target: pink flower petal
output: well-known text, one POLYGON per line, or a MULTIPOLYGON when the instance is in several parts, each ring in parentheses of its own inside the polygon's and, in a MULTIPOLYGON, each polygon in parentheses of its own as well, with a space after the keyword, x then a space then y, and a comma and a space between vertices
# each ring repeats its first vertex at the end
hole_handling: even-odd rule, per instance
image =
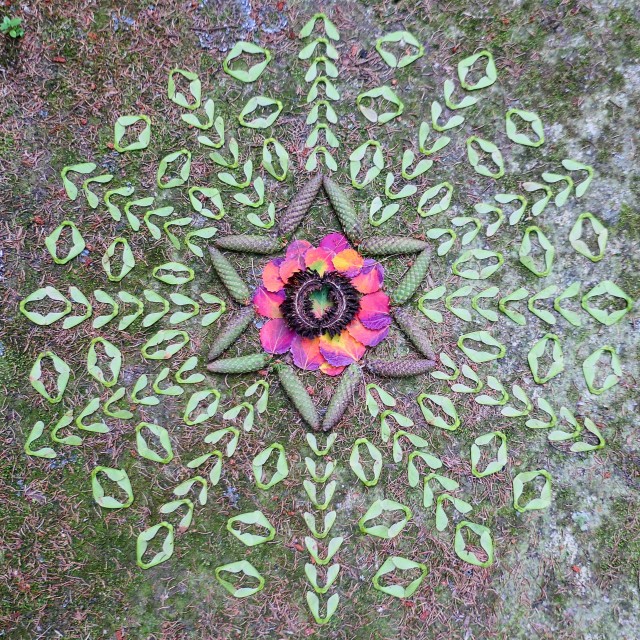
POLYGON ((387 337, 389 330, 389 326, 376 330, 369 329, 364 326, 356 316, 347 327, 347 330, 354 339, 368 347, 375 347, 387 337))
POLYGON ((275 292, 282 290, 284 286, 284 283, 280 277, 279 268, 284 260, 283 258, 277 258, 267 263, 262 274, 262 280, 266 291, 275 292))
POLYGON ((282 318, 282 314, 279 307, 285 298, 285 291, 274 292, 270 292, 263 287, 259 287, 254 295, 253 302, 259 314, 268 318, 282 318))
POLYGON ((320 352, 326 359, 329 364, 335 367, 346 366, 358 360, 364 355, 366 348, 364 345, 356 340, 345 330, 339 335, 332 338, 325 334, 320 337, 320 352))
POLYGON ((326 362, 325 362, 320 366, 320 370, 327 375, 332 376, 336 376, 343 372, 346 367, 344 366, 335 367, 326 362))
POLYGON ((300 271, 304 270, 304 259, 294 258, 284 260, 279 269, 279 273, 280 277, 284 284, 286 284, 293 274, 300 271))
POLYGON ((391 324, 391 319, 389 307, 389 298, 382 290, 374 293, 364 295, 360 300, 360 309, 357 316, 361 323, 368 329, 377 330, 387 327, 391 324))
POLYGON ((331 261, 333 256, 333 255, 329 250, 319 247, 317 248, 312 248, 307 251, 305 255, 305 265, 306 267, 315 271, 322 276, 327 272, 330 272, 335 270, 331 261))
POLYGON ((263 348, 266 352, 274 354, 281 354, 287 352, 291 346, 296 334, 289 328, 282 318, 268 320, 260 330, 260 340, 263 348))
POLYGON ((311 243, 305 240, 296 240, 288 245, 285 255, 286 259, 290 259, 299 257, 303 258, 306 251, 312 247, 311 243))
POLYGON ((322 364, 326 364, 324 356, 320 353, 319 346, 319 337, 311 339, 296 335, 292 343, 290 351, 293 357, 293 361, 296 366, 305 370, 316 370, 320 368, 322 364))
POLYGON ((351 284, 361 293, 366 294, 373 293, 379 290, 382 284, 384 275, 383 267, 376 261, 372 259, 365 259, 364 264, 360 273, 351 279, 351 284))
POLYGON ((354 277, 359 273, 364 264, 364 259, 358 252, 353 249, 345 249, 333 257, 333 264, 337 271, 341 272, 348 277, 354 277))
POLYGON ((332 252, 334 255, 346 249, 351 248, 347 239, 341 233, 333 233, 327 235, 320 241, 319 246, 332 252))

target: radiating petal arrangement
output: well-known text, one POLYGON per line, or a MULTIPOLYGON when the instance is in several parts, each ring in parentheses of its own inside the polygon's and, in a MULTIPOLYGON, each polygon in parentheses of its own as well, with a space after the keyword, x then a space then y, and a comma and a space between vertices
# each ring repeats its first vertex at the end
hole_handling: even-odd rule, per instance
POLYGON ((295 366, 305 370, 320 370, 330 376, 338 375, 348 365, 361 360, 368 347, 377 346, 387 335, 391 319, 388 294, 381 290, 384 278, 384 269, 377 261, 365 258, 353 248, 342 234, 334 233, 323 237, 316 248, 306 241, 294 241, 287 247, 284 259, 276 258, 268 262, 262 273, 262 285, 254 292, 253 301, 257 313, 267 319, 260 331, 260 341, 265 351, 272 354, 283 354, 290 350, 295 366), (341 331, 334 335, 322 330, 322 319, 335 318, 335 313, 348 313, 348 308, 338 309, 339 302, 331 285, 339 281, 327 276, 336 272, 345 277, 359 294, 357 311, 341 331), (311 315, 318 326, 317 336, 302 335, 295 330, 298 326, 296 314, 311 315), (295 274, 308 274, 312 285, 302 292, 295 274), (282 304, 287 301, 292 310, 283 314, 282 304))

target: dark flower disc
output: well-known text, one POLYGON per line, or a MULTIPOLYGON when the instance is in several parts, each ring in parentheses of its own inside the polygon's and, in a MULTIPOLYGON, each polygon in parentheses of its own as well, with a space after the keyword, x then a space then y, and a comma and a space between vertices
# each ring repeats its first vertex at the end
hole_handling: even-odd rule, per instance
POLYGON ((332 337, 341 333, 351 321, 359 310, 359 295, 348 278, 336 272, 327 273, 323 277, 314 271, 306 270, 293 274, 284 288, 285 298, 280 307, 284 320, 293 331, 306 338, 312 338, 327 333, 332 337), (325 308, 314 308, 314 295, 327 304, 325 308))

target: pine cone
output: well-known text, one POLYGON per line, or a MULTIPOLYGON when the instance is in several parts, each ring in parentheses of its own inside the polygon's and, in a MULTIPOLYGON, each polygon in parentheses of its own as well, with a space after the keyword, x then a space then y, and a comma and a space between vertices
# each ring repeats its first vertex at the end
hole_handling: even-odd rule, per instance
POLYGON ((277 371, 280 383, 289 399, 305 421, 315 430, 319 429, 320 425, 320 418, 314 403, 301 381, 291 366, 285 364, 277 365, 277 371))
POLYGON ((341 379, 330 400, 323 422, 322 427, 323 431, 327 431, 336 426, 341 419, 349 405, 353 400, 355 394, 362 379, 362 373, 360 367, 355 364, 351 364, 343 373, 341 379))
POLYGON ((374 236, 364 240, 360 243, 359 249, 362 253, 373 256, 385 256, 397 254, 416 253, 424 250, 429 246, 427 242, 413 238, 401 236, 374 236))
POLYGON ((270 360, 270 355, 265 353, 255 353, 243 356, 221 359, 208 363, 207 369, 213 373, 226 374, 239 374, 257 371, 265 368, 268 364, 270 360))
POLYGON ((393 314, 394 320, 420 353, 427 358, 431 360, 435 360, 435 354, 432 347, 431 342, 427 333, 420 325, 418 321, 418 317, 410 310, 405 308, 396 308, 393 314))
POLYGON ((406 303, 413 295, 421 283, 427 273, 430 261, 430 253, 428 249, 424 249, 416 258, 413 264, 391 294, 391 301, 397 305, 406 303))
POLYGON ((343 230, 348 239, 353 243, 357 243, 361 241, 363 233, 362 223, 356 212, 352 203, 346 192, 336 183, 328 177, 323 177, 323 183, 324 189, 341 224, 343 230))
POLYGON ((275 253, 281 250, 283 246, 282 240, 278 238, 270 236, 252 235, 237 234, 216 238, 214 243, 217 248, 238 252, 268 255, 275 253))
POLYGON ((209 360, 213 360, 218 357, 238 339, 250 324, 255 316, 255 311, 253 306, 251 305, 230 316, 225 324, 214 340, 209 352, 209 360))
POLYGON ((366 368, 372 373, 384 377, 395 378, 406 377, 423 374, 434 368, 436 364, 434 360, 428 359, 418 359, 411 357, 403 357, 391 361, 371 360, 366 362, 366 368))
POLYGON ((235 301, 241 304, 248 304, 250 296, 249 289, 233 266, 225 256, 216 247, 209 247, 209 251, 214 269, 228 291, 235 301))
POLYGON ((298 192, 288 206, 278 224, 278 235, 288 235, 294 232, 300 224, 317 195, 322 183, 322 174, 318 174, 309 180, 298 192))

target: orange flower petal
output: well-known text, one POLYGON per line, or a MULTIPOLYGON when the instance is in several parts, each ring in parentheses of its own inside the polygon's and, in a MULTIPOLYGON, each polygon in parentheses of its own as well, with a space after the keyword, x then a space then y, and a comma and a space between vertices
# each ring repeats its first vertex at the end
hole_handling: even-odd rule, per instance
POLYGON ((316 370, 320 368, 322 364, 326 364, 325 358, 320 352, 319 346, 320 338, 316 337, 311 339, 296 335, 293 341, 290 350, 293 357, 293 361, 296 366, 305 370, 316 370))
POLYGON ((381 329, 373 330, 364 326, 356 316, 347 327, 347 330, 351 336, 361 343, 368 347, 372 347, 376 346, 386 338, 390 328, 387 326, 381 329))
POLYGON ((373 293, 379 290, 383 282, 384 272, 382 265, 371 259, 366 259, 362 269, 359 274, 352 278, 351 283, 360 293, 366 294, 373 293))
POLYGON ((283 258, 278 258, 269 262, 268 262, 263 271, 262 275, 262 279, 264 286, 267 291, 274 292, 281 291, 284 287, 284 283, 280 277, 279 268, 284 260, 283 258))
POLYGON ((269 318, 282 318, 282 314, 279 307, 285 298, 285 292, 281 291, 276 293, 267 291, 264 287, 259 287, 254 295, 253 302, 258 313, 263 316, 269 318))
POLYGON ((329 250, 321 248, 310 248, 305 255, 305 266, 310 269, 316 271, 321 277, 327 272, 334 271, 334 267, 331 261, 332 257, 332 254, 329 250))
POLYGON ((357 315, 358 318, 366 328, 374 330, 382 329, 389 326, 391 322, 389 303, 389 298, 382 290, 377 292, 364 295, 360 300, 360 309, 357 315))
POLYGON ((287 352, 290 348, 293 340, 296 334, 288 327, 283 319, 278 318, 269 320, 260 328, 260 340, 263 348, 266 352, 274 354, 281 354, 287 352))
POLYGON ((346 367, 344 366, 335 367, 326 362, 325 362, 320 366, 320 370, 327 375, 332 376, 336 376, 343 372, 346 367))
POLYGON ((366 350, 365 346, 354 338, 345 330, 339 335, 332 338, 327 334, 320 335, 320 351, 330 365, 337 367, 348 365, 360 359, 364 354, 366 350))
POLYGON ((348 277, 352 277, 358 274, 364 264, 364 259, 355 249, 347 249, 338 253, 333 259, 333 264, 336 270, 344 274, 348 277))

